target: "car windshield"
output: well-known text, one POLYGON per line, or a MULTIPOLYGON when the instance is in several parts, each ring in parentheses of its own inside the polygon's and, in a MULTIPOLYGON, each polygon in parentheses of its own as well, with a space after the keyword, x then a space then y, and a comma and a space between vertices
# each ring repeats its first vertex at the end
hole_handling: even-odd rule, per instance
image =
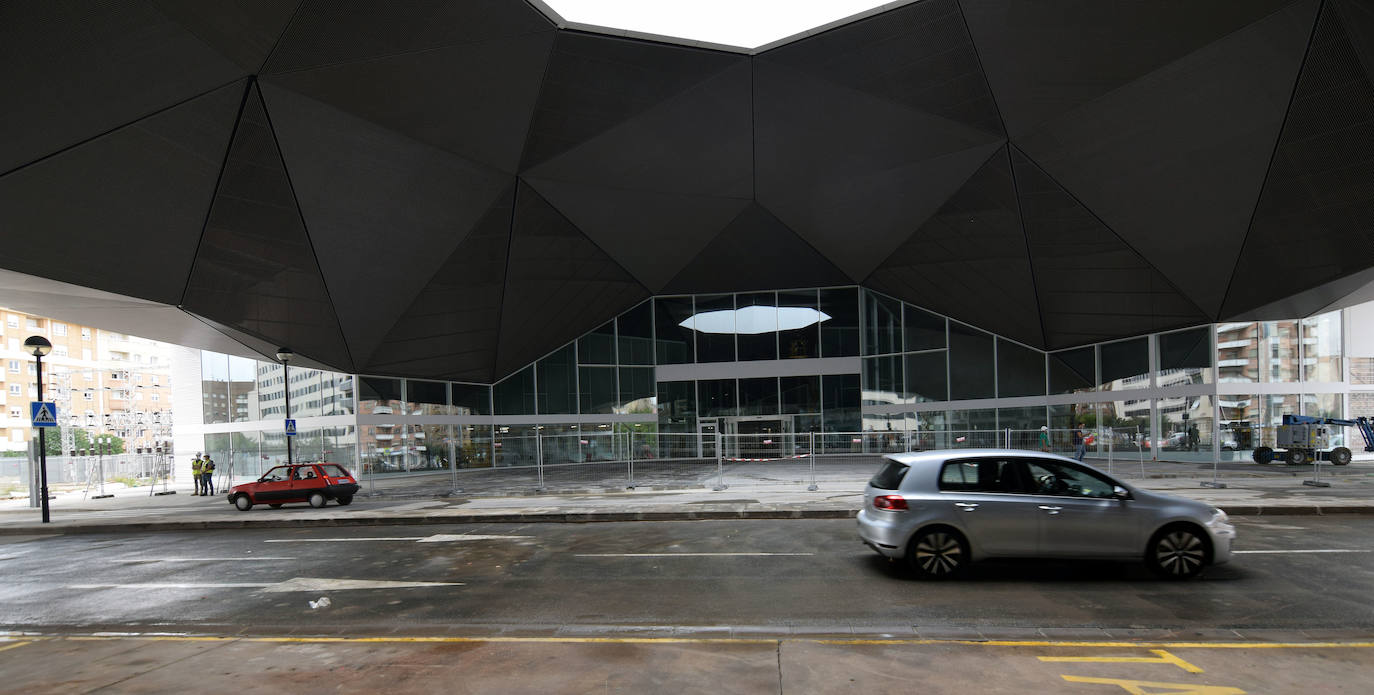
POLYGON ((910 466, 894 460, 887 460, 881 470, 868 482, 872 487, 885 490, 894 490, 898 488, 910 466))

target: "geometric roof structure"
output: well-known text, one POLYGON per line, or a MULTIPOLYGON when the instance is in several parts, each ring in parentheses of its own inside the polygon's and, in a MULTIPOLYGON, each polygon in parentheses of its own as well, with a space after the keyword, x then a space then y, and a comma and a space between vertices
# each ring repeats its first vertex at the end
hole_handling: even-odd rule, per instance
POLYGON ((380 5, 359 0, 271 0, 188 5, 170 0, 121 0, 103 3, 6 3, 0 10, 0 64, 7 107, 0 111, 0 268, 174 311, 266 356, 285 344, 311 362, 342 371, 492 382, 650 296, 842 285, 869 287, 1043 350, 1233 318, 1291 317, 1374 297, 1374 9, 1353 0, 1162 1, 1124 7, 1085 0, 921 0, 751 54, 565 29, 522 0, 424 0, 380 5))

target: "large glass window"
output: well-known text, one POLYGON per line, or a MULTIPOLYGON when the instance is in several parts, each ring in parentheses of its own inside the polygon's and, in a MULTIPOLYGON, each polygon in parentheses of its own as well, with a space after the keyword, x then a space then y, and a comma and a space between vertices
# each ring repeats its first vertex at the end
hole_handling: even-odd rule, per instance
POLYGON ((490 394, 490 386, 454 383, 452 387, 452 402, 455 407, 456 414, 463 415, 491 415, 490 394))
POLYGON ((612 367, 579 367, 580 412, 586 414, 614 414, 618 401, 617 369, 612 367))
POLYGON ((618 356, 620 364, 654 365, 653 328, 653 307, 651 302, 646 301, 622 314, 616 319, 618 338, 619 352, 618 356))
POLYGON ((908 305, 904 305, 904 318, 905 350, 910 351, 917 351, 943 348, 947 347, 946 324, 946 318, 908 305))
POLYGON ((780 324, 778 335, 778 349, 780 359, 815 358, 820 356, 820 333, 823 322, 818 311, 818 294, 814 289, 803 291, 786 291, 778 293, 780 324))
POLYGON ((1259 381, 1259 323, 1226 323, 1217 325, 1217 336, 1216 355, 1219 379, 1220 383, 1254 383, 1259 381))
POLYGON ((655 338, 657 365, 690 363, 694 361, 694 337, 695 331, 690 328, 694 322, 692 297, 667 297, 654 299, 655 338))
POLYGON ((736 398, 736 384, 734 379, 724 379, 722 380, 703 380, 698 382, 698 391, 699 413, 701 417, 711 417, 734 416, 738 414, 738 408, 736 398))
POLYGON ((737 300, 739 308, 736 318, 736 329, 738 333, 738 359, 742 361, 751 360, 774 360, 778 358, 778 337, 779 315, 775 293, 767 293, 739 294, 737 300))
POLYGON ((581 337, 577 340, 578 360, 579 364, 586 365, 609 365, 616 364, 616 347, 615 322, 611 321, 581 337))
POLYGON ((823 375, 822 381, 823 429, 827 432, 856 432, 860 430, 861 388, 859 375, 823 375))
POLYGON ((696 297, 696 312, 693 325, 695 329, 697 362, 727 362, 736 360, 735 344, 737 329, 734 295, 726 295, 700 295, 696 297))
POLYGON ((820 311, 831 317, 821 322, 821 357, 830 357, 859 356, 859 324, 858 289, 854 288, 820 289, 820 311))
POLYGON ((659 382, 657 386, 659 419, 658 423, 660 432, 695 432, 697 425, 696 393, 695 382, 689 381, 679 382, 659 382))
POLYGON ((1045 355, 1039 351, 1004 340, 997 339, 998 393, 999 397, 1040 396, 1045 395, 1046 384, 1045 379, 1045 355))
POLYGON ((455 453, 458 468, 491 468, 492 425, 460 425, 455 428, 455 453))
POLYGON ((222 354, 204 351, 201 354, 202 395, 203 423, 208 424, 226 423, 230 421, 229 390, 229 356, 222 354))
POLYGON ((1171 458, 1189 460, 1212 460, 1212 442, 1214 433, 1213 402, 1209 395, 1161 398, 1155 402, 1160 419, 1160 447, 1163 452, 1168 452, 1171 458))
POLYGON ((534 415, 535 409, 534 366, 531 365, 493 386, 493 395, 495 415, 534 415))
MULTIPOLYGON (((1302 394, 1303 414, 1311 416, 1340 419, 1344 417, 1343 399, 1341 394, 1335 393, 1326 393, 1322 394, 1302 394)), ((1344 430, 1336 427, 1335 432, 1339 435, 1344 435, 1344 430)), ((1351 435, 1355 437, 1356 433, 1353 428, 1344 428, 1349 430, 1351 435)), ((1354 448, 1358 451, 1361 448, 1354 448)), ((1350 445, 1342 443, 1346 446, 1350 445)))
POLYGON ((1148 338, 1141 338, 1105 343, 1100 346, 1101 372, 1100 390, 1113 391, 1149 387, 1150 375, 1148 338))
POLYGON ((245 358, 229 356, 228 405, 231 422, 247 422, 262 419, 258 412, 257 361, 245 358))
POLYGON ((869 291, 864 291, 865 321, 865 336, 864 355, 877 355, 898 353, 903 351, 902 326, 902 304, 897 300, 869 291))
POLYGON ((448 385, 444 382, 406 380, 406 413, 413 415, 445 415, 452 414, 447 405, 448 393, 448 385))
POLYGON ((1158 350, 1160 371, 1157 386, 1164 387, 1191 384, 1211 383, 1212 349, 1210 328, 1205 327, 1162 334, 1158 338, 1158 350))
POLYGON ((376 377, 360 377, 359 385, 360 412, 364 414, 399 414, 403 407, 400 380, 376 377))
POLYGON ((772 415, 779 414, 778 378, 754 378, 752 379, 740 379, 738 383, 740 415, 772 415))
POLYGON ((1259 428, 1262 422, 1261 409, 1262 398, 1255 394, 1224 394, 1217 397, 1220 414, 1217 436, 1219 440, 1222 460, 1250 460, 1251 453, 1258 444, 1263 433, 1259 428))
POLYGON ((1301 320, 1304 350, 1303 359, 1303 380, 1311 382, 1338 382, 1343 380, 1342 365, 1342 329, 1340 311, 1325 314, 1301 320))
POLYGON ((782 412, 786 414, 817 413, 821 412, 820 381, 820 376, 802 376, 798 377, 781 377, 780 386, 782 401, 782 412))
POLYGON ((950 340, 949 354, 950 366, 950 400, 995 398, 994 373, 994 343, 992 335, 956 322, 950 322, 949 330, 950 340))
POLYGON ((868 357, 863 359, 864 373, 864 386, 862 396, 862 405, 886 405, 904 402, 903 383, 903 358, 899 355, 882 357, 868 357))
POLYGON ((1298 350, 1298 321, 1272 321, 1261 323, 1260 363, 1263 382, 1271 383, 1286 382, 1295 382, 1299 380, 1298 350))
POLYGON ((617 412, 629 414, 640 413, 654 413, 656 406, 654 387, 654 368, 622 367, 619 370, 619 404, 617 412))
POLYGON ((577 412, 577 390, 574 346, 570 344, 537 362, 537 378, 536 383, 538 390, 537 404, 538 412, 542 414, 572 414, 577 412))
POLYGON ((906 375, 906 389, 909 396, 916 402, 943 401, 948 400, 948 370, 946 349, 926 352, 911 353, 904 356, 906 375))
POLYGON ((1096 389, 1096 361, 1095 350, 1092 346, 1059 352, 1048 353, 1048 375, 1051 394, 1090 392, 1096 389))

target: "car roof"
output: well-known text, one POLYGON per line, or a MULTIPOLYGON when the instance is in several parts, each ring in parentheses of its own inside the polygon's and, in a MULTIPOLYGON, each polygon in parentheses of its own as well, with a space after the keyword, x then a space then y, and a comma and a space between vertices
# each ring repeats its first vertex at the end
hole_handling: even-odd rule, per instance
POLYGON ((1081 463, 1073 459, 1060 455, 1051 453, 1017 449, 993 448, 968 448, 966 449, 949 449, 889 454, 885 458, 913 467, 923 467, 940 464, 948 460, 985 457, 1003 457, 1034 458, 1081 463))

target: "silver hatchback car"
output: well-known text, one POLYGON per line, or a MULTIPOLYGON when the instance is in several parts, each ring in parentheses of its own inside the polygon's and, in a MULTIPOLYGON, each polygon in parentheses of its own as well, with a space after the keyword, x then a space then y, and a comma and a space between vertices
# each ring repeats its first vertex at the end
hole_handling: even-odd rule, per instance
POLYGON ((943 578, 960 574, 970 562, 988 558, 1019 557, 1143 560, 1152 570, 1166 577, 1180 579, 1196 576, 1206 565, 1229 562, 1235 531, 1224 512, 1205 503, 1134 488, 1084 464, 1058 455, 1016 450, 963 450, 890 454, 865 489, 864 507, 857 518, 861 540, 882 555, 895 559, 905 559, 920 577, 943 578))

